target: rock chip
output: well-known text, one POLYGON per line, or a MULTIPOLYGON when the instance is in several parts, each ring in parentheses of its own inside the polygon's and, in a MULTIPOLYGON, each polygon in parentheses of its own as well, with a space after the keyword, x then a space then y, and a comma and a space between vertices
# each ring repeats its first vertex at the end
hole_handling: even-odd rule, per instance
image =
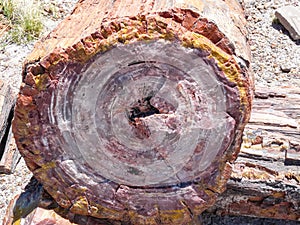
POLYGON ((289 5, 290 6, 285 6, 280 8, 275 11, 275 15, 279 20, 282 25, 288 30, 293 40, 300 40, 300 10, 297 8, 293 6, 289 5))
POLYGON ((292 65, 284 64, 279 66, 281 67, 280 68, 282 72, 287 73, 288 73, 292 70, 293 66, 292 65))

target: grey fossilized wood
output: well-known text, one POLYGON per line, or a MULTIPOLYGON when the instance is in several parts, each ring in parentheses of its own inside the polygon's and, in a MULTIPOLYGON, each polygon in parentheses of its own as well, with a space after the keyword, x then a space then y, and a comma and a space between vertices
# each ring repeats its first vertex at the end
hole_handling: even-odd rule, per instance
POLYGON ((0 80, 0 141, 3 138, 7 129, 7 127, 9 123, 8 119, 13 106, 15 101, 14 97, 13 97, 9 86, 7 82, 2 80, 0 80))
POLYGON ((18 162, 21 156, 16 146, 15 141, 12 134, 11 128, 10 127, 7 140, 4 148, 4 152, 0 161, 0 173, 10 174, 14 172, 18 162))
POLYGON ((14 141, 12 139, 11 124, 13 109, 15 102, 15 98, 12 94, 11 90, 8 84, 0 79, 0 139, 1 143, 0 146, 0 173, 11 173, 13 170, 19 157, 16 148, 14 141))

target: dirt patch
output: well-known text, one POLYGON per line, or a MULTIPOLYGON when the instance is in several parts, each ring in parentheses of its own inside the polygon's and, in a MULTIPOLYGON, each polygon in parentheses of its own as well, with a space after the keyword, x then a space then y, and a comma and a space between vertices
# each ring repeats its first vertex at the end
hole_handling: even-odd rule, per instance
POLYGON ((3 14, 0 14, 0 37, 4 35, 11 27, 10 26, 10 22, 5 18, 3 14))

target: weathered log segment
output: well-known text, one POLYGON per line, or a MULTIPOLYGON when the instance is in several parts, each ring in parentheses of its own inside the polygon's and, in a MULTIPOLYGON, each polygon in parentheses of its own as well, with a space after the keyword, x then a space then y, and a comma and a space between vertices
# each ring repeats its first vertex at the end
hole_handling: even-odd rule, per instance
MULTIPOLYGON (((275 219, 296 220, 300 220, 300 172, 299 168, 300 160, 300 135, 299 131, 300 111, 300 107, 298 103, 300 100, 300 92, 298 88, 292 87, 284 87, 280 89, 270 89, 266 87, 256 87, 256 98, 253 103, 253 107, 250 120, 245 129, 242 147, 237 159, 234 164, 231 178, 227 183, 227 190, 218 197, 216 203, 197 219, 195 217, 192 224, 210 224, 214 223, 218 224, 217 220, 222 220, 215 215, 236 215, 235 222, 247 221, 251 224, 259 221, 252 216, 259 217, 275 219), (241 215, 251 216, 250 218, 241 217, 241 215)), ((28 216, 23 219, 21 223, 29 224, 33 221, 51 220, 55 224, 72 224, 68 220, 64 220, 52 211, 46 209, 54 209, 55 211, 76 224, 107 224, 106 220, 102 220, 86 216, 75 215, 67 210, 59 208, 51 197, 36 187, 36 182, 29 193, 23 193, 16 203, 12 205, 6 218, 13 218, 17 221, 20 217, 20 213, 13 213, 12 211, 19 212, 23 206, 22 212, 27 212, 33 202, 40 207, 34 211, 28 216)), ((269 220, 268 223, 277 224, 283 224, 283 221, 269 220)), ((288 221, 287 224, 296 224, 297 222, 288 221)), ((12 224, 8 222, 3 224, 12 224)), ((112 220, 109 224, 113 224, 112 220)))
POLYGON ((15 143, 12 137, 11 127, 11 123, 13 115, 13 110, 15 103, 16 95, 14 96, 8 83, 0 80, 0 174, 5 173, 9 174, 13 172, 20 156, 20 155, 16 149, 15 143))
POLYGON ((215 204, 210 210, 220 215, 230 214, 292 220, 300 220, 300 112, 300 89, 296 86, 282 85, 280 89, 272 89, 265 87, 256 87, 256 97, 254 101, 251 119, 245 129, 244 141, 239 155, 234 164, 233 171, 231 178, 227 184, 227 189, 218 199, 215 204))
POLYGON ((79 1, 71 16, 67 18, 51 33, 37 44, 25 63, 23 73, 23 82, 17 102, 13 130, 18 147, 31 171, 60 206, 74 213, 136 224, 184 224, 213 204, 218 194, 224 191, 226 182, 230 176, 233 162, 240 148, 243 129, 249 118, 252 98, 252 79, 249 72, 249 51, 244 37, 245 33, 242 11, 236 1, 153 1, 122 1, 86 0, 79 1))

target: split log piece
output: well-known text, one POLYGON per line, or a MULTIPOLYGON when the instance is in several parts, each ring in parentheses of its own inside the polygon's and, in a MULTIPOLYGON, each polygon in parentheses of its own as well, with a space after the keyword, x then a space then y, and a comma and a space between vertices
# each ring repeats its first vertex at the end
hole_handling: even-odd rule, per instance
POLYGON ((300 89, 295 86, 286 86, 276 90, 264 87, 257 87, 255 92, 260 94, 254 100, 251 118, 245 129, 244 141, 239 156, 235 162, 232 175, 227 185, 227 189, 218 199, 216 203, 209 211, 221 215, 240 215, 300 221, 300 115, 300 89))
POLYGON ((0 161, 0 173, 9 174, 13 173, 21 157, 21 156, 18 150, 17 149, 14 138, 13 139, 12 130, 10 126, 7 141, 4 148, 4 152, 0 161))
POLYGON ((0 80, 0 173, 11 173, 13 170, 18 160, 18 153, 16 149, 14 141, 12 137, 11 127, 11 123, 13 116, 13 108, 15 104, 16 96, 13 96, 11 89, 7 82, 0 80))
POLYGON ((224 191, 226 183, 230 176, 232 165, 239 151, 244 127, 249 119, 252 101, 253 80, 249 66, 250 52, 246 42, 245 20, 240 5, 234 0, 210 0, 206 1, 194 0, 177 1, 155 0, 136 1, 126 0, 107 1, 103 0, 87 0, 78 2, 73 12, 54 31, 37 43, 32 53, 28 56, 23 68, 23 81, 16 105, 13 130, 17 145, 28 166, 38 180, 61 207, 70 209, 73 213, 135 224, 185 224, 213 204, 217 196, 224 191))

